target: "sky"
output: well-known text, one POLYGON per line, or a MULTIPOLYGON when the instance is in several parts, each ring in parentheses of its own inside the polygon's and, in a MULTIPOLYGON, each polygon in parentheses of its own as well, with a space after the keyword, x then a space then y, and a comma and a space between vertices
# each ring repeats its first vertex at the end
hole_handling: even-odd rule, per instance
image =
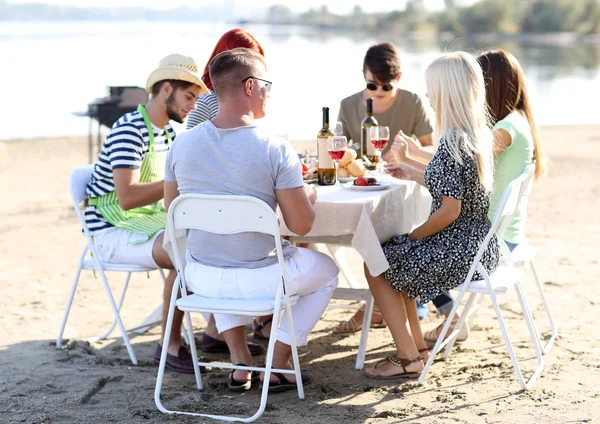
MULTIPOLYGON (((300 1, 272 0, 252 0, 251 4, 257 7, 267 7, 274 4, 287 4, 293 11, 304 11, 312 7, 316 7, 326 4, 331 12, 338 13, 347 13, 351 11, 355 4, 359 4, 366 12, 379 12, 389 10, 394 10, 403 9, 405 0, 382 0, 375 2, 371 0, 304 0, 300 1)), ((176 8, 182 5, 193 7, 199 7, 217 3, 223 3, 225 0, 214 0, 210 1, 198 0, 171 0, 167 1, 163 0, 104 0, 100 2, 91 0, 9 0, 10 3, 42 3, 60 5, 86 7, 143 7, 157 9, 167 9, 176 8)), ((425 5, 428 9, 435 10, 443 8, 444 0, 424 0, 425 5)), ((473 0, 462 0, 455 2, 466 4, 473 3, 473 0)))

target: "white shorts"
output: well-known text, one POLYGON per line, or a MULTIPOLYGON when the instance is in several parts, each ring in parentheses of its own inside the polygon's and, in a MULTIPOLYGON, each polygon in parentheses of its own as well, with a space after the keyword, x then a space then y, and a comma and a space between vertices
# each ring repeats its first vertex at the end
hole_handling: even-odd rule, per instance
POLYGON ((102 260, 107 262, 132 264, 154 268, 158 268, 152 254, 154 244, 157 238, 164 230, 159 231, 148 240, 144 242, 136 244, 128 244, 129 236, 130 231, 115 227, 101 231, 93 236, 94 241, 99 254, 102 260))

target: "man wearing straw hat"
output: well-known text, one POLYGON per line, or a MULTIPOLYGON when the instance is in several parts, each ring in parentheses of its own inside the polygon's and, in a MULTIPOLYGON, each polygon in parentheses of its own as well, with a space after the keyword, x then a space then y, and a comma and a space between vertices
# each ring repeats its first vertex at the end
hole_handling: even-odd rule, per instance
MULTIPOLYGON (((192 58, 172 53, 161 60, 158 67, 147 78, 146 91, 152 95, 146 105, 139 105, 136 111, 124 115, 113 126, 102 147, 86 190, 90 198, 85 214, 86 220, 102 259, 109 262, 128 263, 170 270, 163 293, 163 327, 164 331, 171 291, 176 275, 171 260, 162 247, 163 234, 166 223, 166 214, 159 201, 163 198, 164 186, 163 178, 167 153, 175 137, 175 133, 168 121, 172 120, 182 123, 189 112, 195 108, 195 101, 199 95, 210 93, 201 79, 195 62, 192 58)), ((190 352, 183 346, 180 331, 183 313, 176 313, 168 349, 167 367, 179 372, 194 373, 190 352)), ((160 345, 155 353, 155 360, 160 359, 160 345)))

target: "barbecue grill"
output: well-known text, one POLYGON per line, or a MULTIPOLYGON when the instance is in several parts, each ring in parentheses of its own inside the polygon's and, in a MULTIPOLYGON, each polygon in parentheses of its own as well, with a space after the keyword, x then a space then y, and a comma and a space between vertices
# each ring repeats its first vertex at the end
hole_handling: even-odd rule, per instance
POLYGON ((146 104, 148 100, 148 95, 143 88, 131 86, 111 86, 107 88, 109 92, 108 96, 97 98, 88 104, 88 110, 85 112, 74 113, 78 116, 89 116, 88 151, 89 163, 93 163, 94 158, 93 153, 93 130, 94 122, 97 122, 97 133, 96 142, 98 153, 102 145, 101 126, 109 128, 123 115, 136 110, 139 104, 146 104))

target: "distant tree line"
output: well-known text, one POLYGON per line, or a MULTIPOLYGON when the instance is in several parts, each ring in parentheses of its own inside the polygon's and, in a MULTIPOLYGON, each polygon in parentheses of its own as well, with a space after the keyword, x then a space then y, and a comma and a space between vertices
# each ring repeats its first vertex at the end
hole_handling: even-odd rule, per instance
MULTIPOLYGON (((269 7, 263 23, 276 24, 303 25, 335 29, 401 32, 449 32, 459 35, 490 33, 508 34, 570 32, 581 34, 600 34, 600 0, 480 0, 470 6, 460 7, 452 0, 445 0, 446 9, 438 12, 430 12, 425 9, 423 0, 407 0, 404 10, 394 10, 384 13, 368 13, 357 4, 347 16, 331 13, 326 5, 297 14, 284 4, 279 4, 269 7)), ((168 10, 155 10, 147 8, 100 8, 64 7, 40 3, 14 4, 4 0, 0 0, 0 21, 49 20, 159 20, 215 21, 230 16, 236 5, 236 0, 227 0, 222 3, 199 7, 181 7, 168 10)))
POLYGON ((488 33, 502 33, 507 34, 532 33, 573 32, 580 34, 600 34, 600 0, 481 0, 470 6, 456 7, 454 0, 445 0, 446 8, 439 12, 428 12, 425 8, 422 0, 408 0, 404 10, 391 11, 387 13, 367 13, 357 5, 349 15, 337 15, 330 12, 326 6, 311 9, 296 16, 286 5, 279 4, 270 7, 267 16, 267 23, 311 25, 326 28, 347 28, 404 32, 422 31, 449 32, 462 35, 488 33))

